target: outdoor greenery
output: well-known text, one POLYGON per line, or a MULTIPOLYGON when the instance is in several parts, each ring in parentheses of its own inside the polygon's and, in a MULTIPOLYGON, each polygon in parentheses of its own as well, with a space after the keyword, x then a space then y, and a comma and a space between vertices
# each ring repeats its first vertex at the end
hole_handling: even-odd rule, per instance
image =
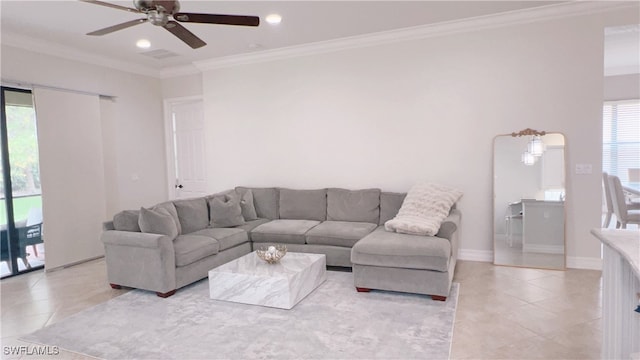
MULTIPOLYGON (((42 207, 40 183, 36 125, 34 108, 27 106, 16 106, 6 105, 7 132, 10 164, 14 213, 14 219, 18 221, 26 218, 31 207, 42 207)), ((6 206, 4 196, 4 182, 0 177, 0 223, 5 224, 7 220, 6 206)), ((3 165, 0 161, 0 171, 3 165)))
POLYGON ((8 140, 9 148, 9 157, 11 168, 12 192, 14 196, 36 194, 40 194, 40 182, 38 162, 37 134, 36 129, 35 112, 33 107, 19 106, 6 106, 8 140))

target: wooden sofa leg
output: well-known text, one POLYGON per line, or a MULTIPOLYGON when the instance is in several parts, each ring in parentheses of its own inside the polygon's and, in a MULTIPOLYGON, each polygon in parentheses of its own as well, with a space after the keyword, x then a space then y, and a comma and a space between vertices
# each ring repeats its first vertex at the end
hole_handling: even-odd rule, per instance
POLYGON ((446 301, 447 297, 446 296, 432 295, 431 294, 432 300, 437 301, 446 301))
POLYGON ((164 293, 156 292, 157 297, 166 298, 175 294, 176 292, 175 288, 174 290, 164 293))
POLYGON ((356 287, 357 292, 370 292, 371 289, 367 288, 356 287))
POLYGON ((119 289, 123 288, 121 286, 116 284, 110 283, 111 288, 114 289, 119 289))

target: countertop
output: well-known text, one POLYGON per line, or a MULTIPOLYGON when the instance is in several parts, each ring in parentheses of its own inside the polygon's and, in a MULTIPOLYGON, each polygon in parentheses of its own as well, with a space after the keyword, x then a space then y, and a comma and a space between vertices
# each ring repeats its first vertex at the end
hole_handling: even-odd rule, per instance
POLYGON ((627 260, 634 272, 636 277, 640 280, 640 231, 636 230, 624 230, 602 229, 594 229, 590 232, 597 237, 601 242, 611 247, 627 260))

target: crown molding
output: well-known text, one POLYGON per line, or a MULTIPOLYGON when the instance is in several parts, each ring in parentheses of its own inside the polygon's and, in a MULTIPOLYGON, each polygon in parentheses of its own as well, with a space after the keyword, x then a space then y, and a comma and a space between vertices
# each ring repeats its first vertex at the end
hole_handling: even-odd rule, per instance
POLYGON ((13 33, 3 32, 0 40, 0 44, 45 54, 62 58, 110 68, 131 73, 157 78, 161 78, 161 71, 158 69, 154 69, 124 61, 114 59, 96 55, 68 46, 33 38, 31 37, 13 33))
POLYGON ((549 20, 629 8, 637 8, 637 2, 577 1, 550 5, 531 9, 524 9, 496 14, 487 15, 407 28, 342 38, 338 39, 269 50, 253 53, 229 56, 194 62, 193 64, 202 71, 251 64, 339 51, 343 50, 375 46, 399 42, 436 37, 467 32, 549 20))

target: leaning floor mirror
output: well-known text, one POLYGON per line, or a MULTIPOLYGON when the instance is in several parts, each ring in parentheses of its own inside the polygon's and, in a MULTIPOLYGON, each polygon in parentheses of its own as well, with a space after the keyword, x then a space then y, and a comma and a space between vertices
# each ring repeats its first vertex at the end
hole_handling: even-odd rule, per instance
POLYGON ((565 138, 563 134, 526 129, 516 133, 495 136, 494 144, 494 264, 549 269, 565 269, 565 169, 565 138))

